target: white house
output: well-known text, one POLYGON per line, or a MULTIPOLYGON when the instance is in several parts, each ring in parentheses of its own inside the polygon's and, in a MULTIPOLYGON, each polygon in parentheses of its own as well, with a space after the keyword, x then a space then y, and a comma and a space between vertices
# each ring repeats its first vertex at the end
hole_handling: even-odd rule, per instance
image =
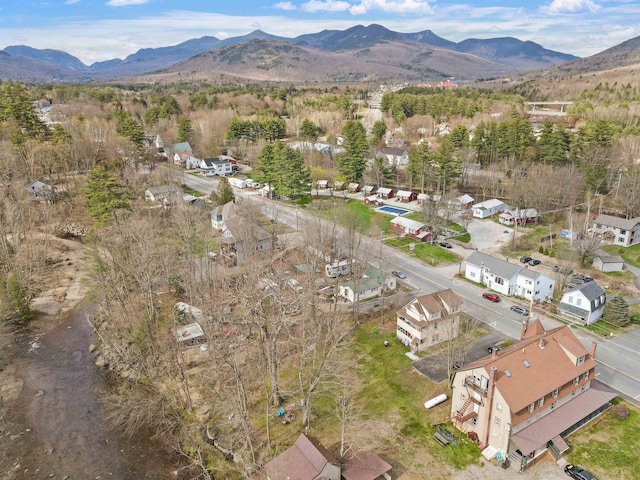
POLYGON ((380 156, 385 158, 386 162, 389 166, 394 166, 403 168, 407 166, 409 162, 409 156, 407 148, 401 147, 381 147, 375 150, 375 156, 380 156))
POLYGON ((475 250, 465 261, 465 278, 485 285, 490 289, 507 296, 517 296, 542 302, 552 299, 555 284, 555 280, 528 268, 524 264, 502 260, 475 250))
POLYGON ((201 161, 202 160, 192 155, 191 155, 186 158, 185 163, 185 168, 190 170, 193 169, 197 169, 200 165, 201 161))
POLYGON ((210 215, 212 227, 215 231, 220 232, 224 231, 226 227, 225 223, 228 219, 237 217, 240 213, 240 209, 239 205, 232 201, 223 205, 219 205, 211 211, 210 215))
POLYGON ((480 218, 486 218, 498 213, 502 212, 506 209, 506 205, 501 200, 495 199, 492 199, 472 205, 473 217, 480 218))
POLYGON ((221 156, 217 157, 211 158, 201 160, 200 164, 198 168, 201 172, 207 176, 226 176, 232 174, 232 165, 229 159, 230 157, 221 156))
POLYGON ((609 215, 600 214, 596 218, 592 228, 593 232, 599 235, 603 241, 626 247, 640 243, 640 217, 636 217, 631 219, 626 219, 609 215))
POLYGON ((595 323, 602 315, 606 302, 606 294, 603 288, 598 285, 594 280, 583 284, 563 294, 562 298, 558 307, 558 313, 562 316, 578 322, 584 325, 589 325, 595 323))
POLYGON ((383 293, 396 291, 396 278, 393 276, 374 267, 368 267, 363 273, 362 278, 357 280, 344 283, 339 285, 339 292, 340 296, 353 303, 382 295, 383 293))
POLYGON ((537 223, 539 220, 539 215, 536 209, 531 208, 527 209, 513 209, 507 208, 504 212, 499 215, 499 223, 509 226, 513 226, 517 218, 517 225, 524 225, 530 223, 537 223))
POLYGON ((421 351, 439 343, 454 338, 458 335, 459 322, 462 309, 462 301, 458 295, 450 289, 440 291, 415 298, 397 312, 397 328, 396 337, 406 346, 411 346, 414 351, 421 351))
POLYGON ((193 152, 192 148, 188 142, 182 142, 180 143, 173 144, 172 149, 174 153, 173 158, 174 164, 184 166, 188 157, 193 156, 193 152))
POLYGON ((163 200, 168 197, 172 194, 177 194, 181 193, 181 189, 175 185, 161 185, 163 186, 149 187, 145 192, 145 201, 158 201, 163 200))

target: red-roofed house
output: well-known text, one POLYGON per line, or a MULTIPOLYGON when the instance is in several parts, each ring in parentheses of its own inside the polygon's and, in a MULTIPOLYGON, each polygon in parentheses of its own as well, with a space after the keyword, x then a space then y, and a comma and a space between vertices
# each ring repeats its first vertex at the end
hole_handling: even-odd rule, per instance
POLYGON ((392 480, 388 472, 393 468, 389 464, 376 454, 372 452, 361 452, 347 461, 342 472, 342 476, 344 480, 382 480, 380 479, 392 480))
POLYGON ((301 434, 292 446, 265 465, 268 480, 340 480, 341 474, 339 463, 335 457, 315 438, 301 434))
POLYGON ((474 433, 483 445, 495 455, 499 452, 502 458, 508 458, 512 467, 520 471, 539 456, 549 452, 557 459, 567 450, 566 437, 610 407, 616 393, 595 379, 595 342, 588 353, 568 326, 562 326, 546 332, 537 319, 529 327, 524 323, 522 337, 518 343, 465 366, 454 373, 451 412, 454 425, 463 432, 474 433))

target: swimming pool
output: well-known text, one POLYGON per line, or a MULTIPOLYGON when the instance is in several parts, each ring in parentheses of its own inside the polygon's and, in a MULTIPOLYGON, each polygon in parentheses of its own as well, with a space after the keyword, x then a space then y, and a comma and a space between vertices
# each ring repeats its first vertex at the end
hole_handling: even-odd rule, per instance
POLYGON ((376 211, 381 211, 379 212, 387 213, 399 216, 408 213, 410 210, 400 208, 386 205, 383 206, 376 209, 376 211))

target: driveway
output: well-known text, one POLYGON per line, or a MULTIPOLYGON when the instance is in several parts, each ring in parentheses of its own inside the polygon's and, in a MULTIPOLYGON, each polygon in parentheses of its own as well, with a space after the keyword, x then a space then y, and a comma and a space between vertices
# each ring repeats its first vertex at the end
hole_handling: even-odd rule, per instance
POLYGON ((468 225, 467 229, 471 236, 470 246, 479 250, 485 253, 493 253, 499 251, 505 244, 513 239, 513 230, 491 220, 471 220, 468 225), (506 231, 509 233, 504 233, 506 231))
MULTIPOLYGON (((413 363, 414 367, 434 383, 439 383, 447 379, 447 366, 443 361, 443 356, 437 352, 413 363)), ((473 362, 487 356, 488 352, 487 348, 491 345, 497 344, 509 338, 497 330, 491 329, 490 333, 475 340, 472 347, 468 352, 464 359, 464 364, 473 362)))

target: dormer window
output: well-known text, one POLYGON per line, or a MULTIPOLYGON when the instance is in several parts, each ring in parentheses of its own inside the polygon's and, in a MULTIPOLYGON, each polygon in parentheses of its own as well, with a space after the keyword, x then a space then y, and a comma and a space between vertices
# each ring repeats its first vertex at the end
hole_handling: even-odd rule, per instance
POLYGON ((589 371, 585 371, 587 372, 584 372, 583 377, 584 380, 587 380, 589 377, 589 371))
POLYGON ((543 407, 545 399, 546 398, 542 397, 538 400, 538 406, 539 408, 543 407))
POLYGON ((579 377, 575 377, 573 382, 574 386, 577 386, 579 382, 580 377, 578 376, 579 377))
POLYGON ((577 361, 576 365, 578 366, 583 364, 585 360, 585 356, 582 356, 578 358, 577 361))
POLYGON ((535 402, 532 402, 529 406, 529 410, 528 408, 529 413, 532 413, 534 410, 535 406, 535 402))
POLYGON ((556 388, 553 392, 552 396, 554 397, 552 398, 557 398, 559 394, 559 388, 556 388))

